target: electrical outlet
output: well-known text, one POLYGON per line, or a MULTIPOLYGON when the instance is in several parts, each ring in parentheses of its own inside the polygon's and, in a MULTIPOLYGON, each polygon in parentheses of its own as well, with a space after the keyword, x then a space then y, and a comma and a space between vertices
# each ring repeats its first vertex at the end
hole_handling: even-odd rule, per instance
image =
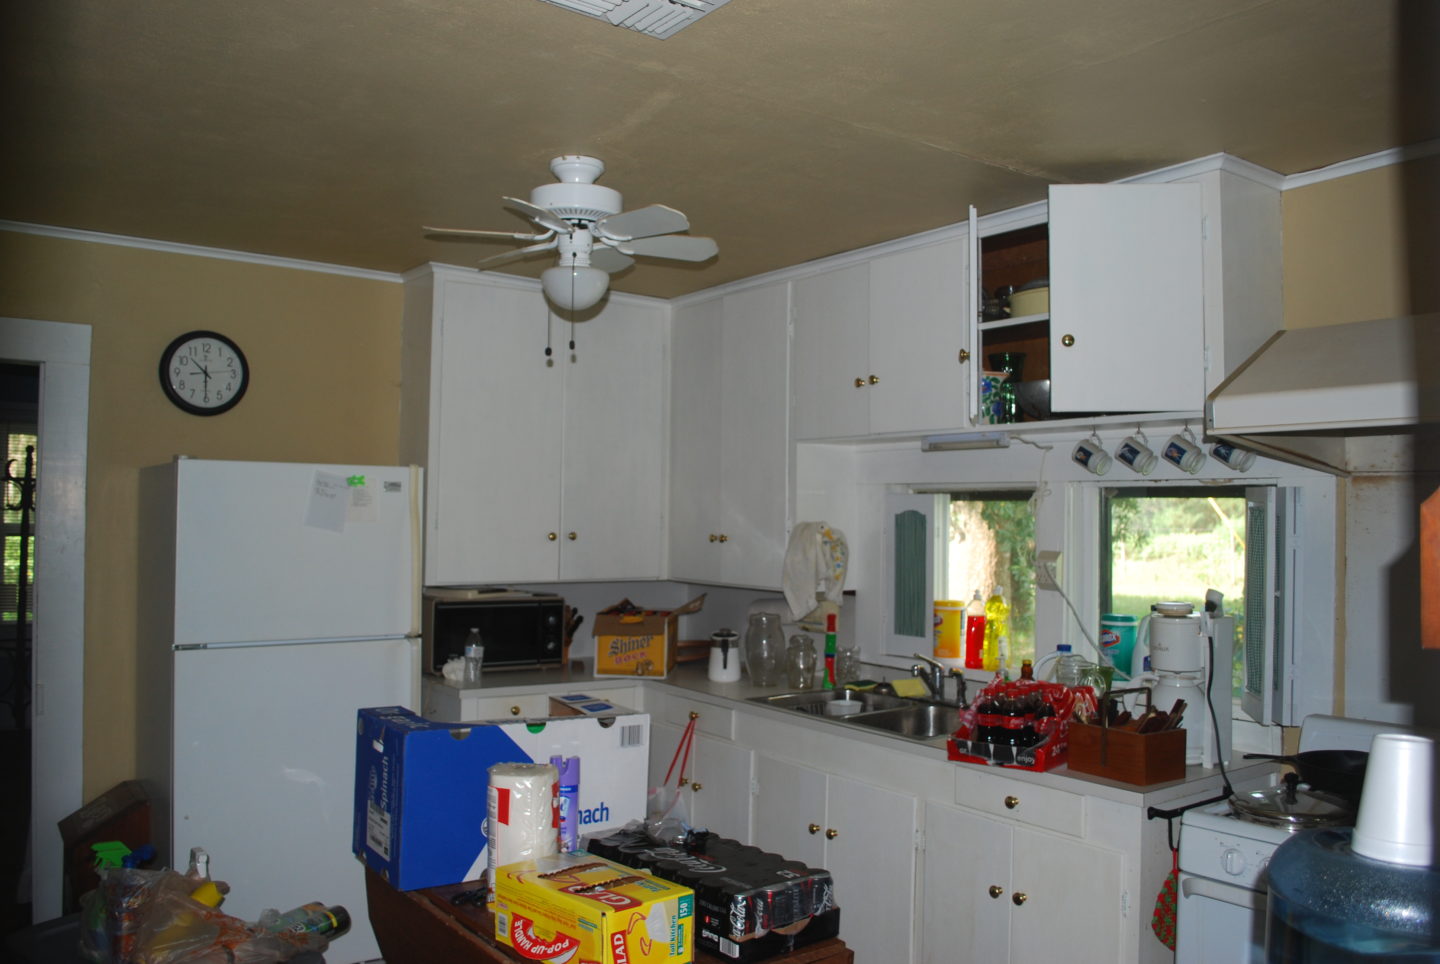
POLYGON ((1059 591, 1059 568, 1061 553, 1057 550, 1046 550, 1037 552, 1036 565, 1036 588, 1055 591, 1059 591))

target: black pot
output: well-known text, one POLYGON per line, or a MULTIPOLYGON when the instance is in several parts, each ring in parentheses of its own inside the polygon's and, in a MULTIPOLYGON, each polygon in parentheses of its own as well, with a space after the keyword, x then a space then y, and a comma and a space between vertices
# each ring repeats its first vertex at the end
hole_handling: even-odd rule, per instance
POLYGON ((1356 750, 1315 750, 1286 755, 1246 753, 1244 759, 1266 759, 1289 764, 1295 767, 1302 781, 1315 789, 1337 794, 1353 801, 1358 801, 1362 792, 1365 773, 1368 762, 1368 752, 1356 750))

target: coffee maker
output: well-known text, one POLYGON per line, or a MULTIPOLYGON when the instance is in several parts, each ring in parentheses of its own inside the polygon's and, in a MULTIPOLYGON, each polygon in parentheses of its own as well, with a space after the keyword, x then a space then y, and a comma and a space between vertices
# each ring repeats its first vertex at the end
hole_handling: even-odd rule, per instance
MULTIPOLYGON (((1210 767, 1218 760, 1229 763, 1232 737, 1230 663, 1234 640, 1234 617, 1224 615, 1222 594, 1215 590, 1208 590, 1204 612, 1196 613, 1192 604, 1181 602, 1158 602, 1153 605, 1140 634, 1148 646, 1149 669, 1140 680, 1151 688, 1152 705, 1168 712, 1178 700, 1185 700, 1186 764, 1210 767)), ((1137 652, 1136 663, 1146 658, 1137 652)))

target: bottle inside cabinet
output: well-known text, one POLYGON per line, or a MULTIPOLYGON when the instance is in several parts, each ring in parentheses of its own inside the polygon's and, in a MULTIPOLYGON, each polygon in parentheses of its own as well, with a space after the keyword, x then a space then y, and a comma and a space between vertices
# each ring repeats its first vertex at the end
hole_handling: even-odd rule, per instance
POLYGON ((979 359, 984 369, 980 419, 985 423, 1011 423, 1049 418, 1050 340, 1048 301, 1049 248, 1048 225, 1040 224, 982 238, 980 242, 981 304, 979 359))

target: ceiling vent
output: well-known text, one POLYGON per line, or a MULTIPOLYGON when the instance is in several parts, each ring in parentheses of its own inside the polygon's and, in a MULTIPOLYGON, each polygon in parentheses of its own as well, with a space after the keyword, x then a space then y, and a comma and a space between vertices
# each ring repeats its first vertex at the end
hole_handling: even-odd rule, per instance
POLYGON ((724 4, 729 0, 543 0, 556 5, 601 20, 661 39, 667 38, 724 4))

